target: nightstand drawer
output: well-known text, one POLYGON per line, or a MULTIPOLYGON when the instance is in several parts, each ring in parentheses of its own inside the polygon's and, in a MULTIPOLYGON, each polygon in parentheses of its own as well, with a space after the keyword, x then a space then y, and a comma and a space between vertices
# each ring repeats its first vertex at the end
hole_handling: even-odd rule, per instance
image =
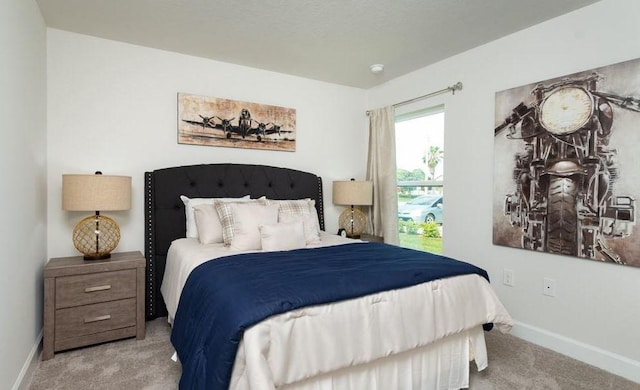
POLYGON ((55 336, 56 340, 63 340, 69 338, 73 338, 136 325, 136 298, 131 298, 122 300, 101 303, 57 310, 55 316, 56 325, 55 330, 55 336))
POLYGON ((80 275, 68 276, 56 278, 55 287, 56 292, 55 305, 56 309, 109 301, 132 297, 136 296, 136 269, 124 270, 80 275))

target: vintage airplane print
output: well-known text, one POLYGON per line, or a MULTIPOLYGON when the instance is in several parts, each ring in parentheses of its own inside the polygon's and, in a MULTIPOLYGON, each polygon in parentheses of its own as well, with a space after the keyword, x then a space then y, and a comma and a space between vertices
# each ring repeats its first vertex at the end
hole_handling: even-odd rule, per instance
POLYGON ((286 151, 295 151, 296 131, 296 109, 226 99, 178 93, 178 143, 185 144, 245 148, 286 151))

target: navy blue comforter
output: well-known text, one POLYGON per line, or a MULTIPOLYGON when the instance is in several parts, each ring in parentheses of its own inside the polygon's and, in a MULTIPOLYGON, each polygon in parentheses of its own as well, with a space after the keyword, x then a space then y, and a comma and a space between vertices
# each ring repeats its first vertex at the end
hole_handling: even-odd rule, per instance
POLYGON ((279 252, 269 252, 235 255, 204 263, 193 271, 185 284, 174 321, 171 339, 182 364, 181 389, 228 389, 237 348, 245 329, 271 316, 302 307, 339 301, 387 290, 402 288, 441 278, 476 273, 488 279, 487 271, 469 264, 440 256, 379 243, 357 244, 279 252))

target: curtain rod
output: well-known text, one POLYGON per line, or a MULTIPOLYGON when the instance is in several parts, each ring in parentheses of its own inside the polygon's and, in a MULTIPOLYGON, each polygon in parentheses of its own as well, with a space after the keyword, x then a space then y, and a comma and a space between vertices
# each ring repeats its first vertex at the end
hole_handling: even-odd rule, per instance
MULTIPOLYGON (((456 84, 440 90, 432 92, 431 93, 414 98, 397 103, 392 105, 394 108, 415 102, 424 99, 444 93, 451 91, 455 96, 455 91, 463 89, 463 85, 461 82, 457 82, 456 84)), ((371 111, 367 110, 366 113, 367 117, 371 111)))

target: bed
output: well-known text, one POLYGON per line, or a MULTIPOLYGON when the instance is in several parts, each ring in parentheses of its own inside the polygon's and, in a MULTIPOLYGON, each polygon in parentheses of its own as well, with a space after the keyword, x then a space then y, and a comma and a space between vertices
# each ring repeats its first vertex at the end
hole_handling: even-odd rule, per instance
MULTIPOLYGON (((212 332, 210 321, 187 320, 187 310, 196 310, 208 304, 208 299, 189 305, 183 301, 201 299, 206 291, 218 291, 217 286, 234 279, 241 290, 232 290, 235 295, 252 288, 261 289, 260 274, 252 276, 245 268, 236 277, 226 276, 215 280, 221 269, 215 269, 197 285, 196 270, 213 267, 233 267, 244 261, 264 274, 260 262, 287 261, 287 256, 312 260, 314 256, 335 259, 346 251, 353 251, 344 260, 357 256, 356 252, 393 252, 403 250, 388 245, 357 242, 324 232, 322 180, 318 175, 286 168, 238 164, 209 164, 160 169, 145 173, 145 254, 147 259, 146 308, 147 319, 166 316, 174 326, 172 340, 183 364, 181 388, 283 389, 454 389, 468 387, 469 361, 474 359, 479 370, 488 365, 482 324, 490 323, 507 332, 513 322, 489 285, 486 273, 452 275, 397 288, 391 285, 383 290, 341 296, 335 301, 320 301, 269 313, 261 320, 241 329, 239 340, 223 364, 212 363, 222 349, 213 348, 207 356, 208 372, 203 367, 193 368, 191 356, 205 347, 189 350, 182 347, 192 341, 173 340, 176 334, 202 339, 211 340, 207 333, 220 333, 218 325, 212 332), (264 198, 274 201, 309 199, 320 235, 320 242, 287 252, 233 251, 221 244, 200 244, 197 238, 187 237, 184 202, 180 196, 190 198, 264 198), (226 364, 230 371, 210 372, 226 364), (227 376, 218 383, 219 376, 227 376)), ((342 275, 333 274, 328 281, 339 280, 342 275)), ((296 297, 306 295, 303 288, 295 292, 296 297)), ((298 260, 295 267, 303 267, 298 260)))

